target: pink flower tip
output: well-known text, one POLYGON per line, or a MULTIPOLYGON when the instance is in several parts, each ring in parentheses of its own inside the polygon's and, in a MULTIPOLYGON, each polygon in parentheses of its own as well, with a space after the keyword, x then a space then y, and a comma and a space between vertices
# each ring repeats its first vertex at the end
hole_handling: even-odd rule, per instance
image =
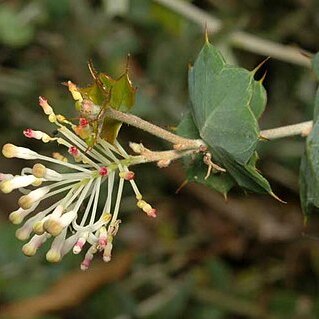
POLYGON ((44 106, 43 105, 48 103, 47 99, 41 96, 39 96, 39 102, 40 106, 44 106))
POLYGON ((87 270, 89 268, 91 261, 91 260, 86 258, 86 259, 83 260, 80 267, 82 268, 80 269, 84 271, 87 270))
POLYGON ((156 218, 157 216, 157 210, 154 208, 151 209, 151 210, 147 212, 147 214, 149 217, 156 218))
POLYGON ((99 172, 100 175, 103 176, 107 176, 108 174, 108 168, 104 166, 102 167, 100 167, 99 172))
POLYGON ((107 240, 105 239, 99 239, 98 244, 98 245, 100 249, 104 249, 105 248, 107 244, 107 240))
POLYGON ((28 128, 29 129, 25 129, 23 132, 24 136, 28 138, 33 138, 34 136, 34 131, 32 129, 28 128))
POLYGON ((80 118, 79 121, 79 126, 83 128, 87 126, 88 124, 89 126, 89 121, 85 118, 80 118))
POLYGON ((75 146, 71 146, 68 151, 70 155, 74 156, 75 157, 79 155, 79 151, 78 150, 75 146))

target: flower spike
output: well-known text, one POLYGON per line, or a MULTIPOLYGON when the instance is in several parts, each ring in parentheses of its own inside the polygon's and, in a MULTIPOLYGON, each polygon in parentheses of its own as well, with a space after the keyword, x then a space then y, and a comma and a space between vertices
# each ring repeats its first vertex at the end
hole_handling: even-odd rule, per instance
POLYGON ((97 136, 94 143, 88 147, 87 141, 93 136, 90 116, 96 116, 101 109, 89 100, 85 100, 76 85, 69 81, 67 85, 73 97, 77 103, 81 103, 82 110, 86 117, 80 117, 77 125, 72 123, 62 115, 56 115, 53 109, 45 98, 39 96, 39 103, 49 121, 57 126, 58 136, 52 137, 44 132, 28 128, 23 131, 25 137, 38 140, 44 143, 55 142, 61 147, 65 147, 65 152, 54 152, 51 157, 40 154, 28 148, 16 146, 10 143, 3 145, 2 152, 6 158, 17 158, 37 161, 33 166, 24 168, 20 175, 0 173, 0 189, 4 194, 18 189, 23 193, 18 202, 19 208, 9 215, 10 222, 22 225, 16 232, 16 237, 21 241, 29 240, 21 249, 26 256, 34 256, 44 242, 52 240, 51 246, 45 255, 48 261, 54 263, 60 262, 65 254, 72 252, 77 255, 86 250, 81 266, 82 271, 88 269, 96 252, 103 252, 103 261, 110 262, 114 239, 118 231, 121 221, 118 217, 124 184, 129 181, 138 201, 137 206, 143 210, 148 216, 156 217, 156 210, 143 200, 140 192, 134 180, 136 174, 129 169, 131 158, 116 139, 113 145, 97 136), (100 205, 101 193, 107 193, 105 202, 100 205))

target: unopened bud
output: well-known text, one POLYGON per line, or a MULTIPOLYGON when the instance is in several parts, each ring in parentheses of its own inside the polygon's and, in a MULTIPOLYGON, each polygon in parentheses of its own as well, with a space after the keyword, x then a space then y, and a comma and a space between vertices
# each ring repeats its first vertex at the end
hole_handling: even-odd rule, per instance
POLYGON ((30 209, 37 201, 41 200, 43 196, 47 194, 50 190, 50 187, 46 186, 48 187, 45 187, 39 188, 30 192, 29 194, 21 196, 19 200, 18 201, 19 206, 24 209, 30 209))
POLYGON ((44 233, 45 232, 44 225, 44 221, 38 221, 34 223, 33 226, 33 232, 38 235, 40 235, 44 233))
POLYGON ((111 260, 111 256, 113 245, 111 241, 108 241, 108 242, 104 250, 103 255, 103 261, 105 262, 109 262, 111 260))
POLYGON ((103 226, 102 226, 99 231, 98 244, 98 248, 99 250, 103 250, 107 244, 107 231, 105 227, 103 226))
POLYGON ((50 249, 46 254, 46 259, 47 261, 52 263, 56 263, 60 262, 62 258, 61 254, 58 250, 52 249, 50 249))
POLYGON ((103 166, 104 167, 100 167, 99 170, 99 175, 103 176, 107 176, 109 172, 107 167, 103 166))
POLYGON ((64 227, 63 226, 60 221, 60 220, 52 218, 48 218, 43 224, 43 227, 45 231, 46 231, 50 234, 55 237, 59 235, 62 231, 64 227))
POLYGON ((11 213, 10 212, 9 219, 12 223, 17 225, 18 224, 22 223, 22 222, 27 215, 31 213, 32 210, 25 210, 21 208, 19 208, 19 209, 11 213))
POLYGON ((15 146, 16 145, 11 144, 7 143, 9 144, 5 144, 2 149, 2 154, 7 158, 15 158, 13 157, 24 159, 36 159, 40 156, 37 153, 27 148, 15 146))
POLYGON ((63 156, 63 155, 58 152, 53 152, 52 155, 53 158, 63 162, 68 162, 67 158, 63 156))
POLYGON ((80 118, 79 121, 79 126, 83 128, 89 125, 89 121, 85 118, 80 118))
POLYGON ((119 173, 119 177, 124 179, 128 181, 133 180, 135 177, 135 173, 132 171, 126 171, 124 172, 125 171, 119 173))
POLYGON ((54 140, 54 138, 52 138, 47 134, 41 131, 36 131, 29 128, 29 129, 24 130, 23 133, 27 138, 33 138, 38 140, 42 140, 44 143, 48 143, 50 141, 54 140))
POLYGON ((152 206, 143 200, 139 200, 137 203, 137 206, 143 210, 148 216, 155 218, 157 216, 156 211, 157 213, 156 209, 152 208, 152 206))
POLYGON ((42 108, 43 110, 46 115, 53 115, 54 113, 52 108, 48 103, 47 99, 43 98, 44 97, 39 96, 39 104, 42 108))
POLYGON ((141 154, 144 150, 145 149, 143 145, 141 144, 130 142, 129 145, 132 150, 136 153, 141 154))
POLYGON ((68 81, 67 84, 69 90, 72 95, 73 99, 76 101, 82 102, 83 99, 81 94, 78 89, 76 85, 70 81, 68 81))
POLYGON ((32 174, 36 177, 40 179, 40 178, 44 178, 47 180, 53 180, 58 181, 62 180, 62 175, 59 173, 51 169, 50 169, 39 163, 38 163, 34 165, 32 169, 32 174))
POLYGON ((16 177, 15 175, 12 179, 6 180, 0 183, 0 190, 4 193, 9 193, 16 189, 23 187, 29 186, 30 185, 37 181, 37 179, 35 176, 31 175, 21 175, 23 176, 18 175, 16 177))
POLYGON ((89 233, 86 233, 78 239, 73 248, 73 253, 75 254, 79 254, 82 250, 87 240, 88 234, 89 233))
POLYGON ((97 251, 96 247, 95 246, 91 246, 88 250, 86 254, 85 253, 85 257, 81 264, 80 268, 84 271, 88 269, 94 256, 94 255, 97 251))
POLYGON ((42 234, 44 235, 37 235, 33 236, 31 240, 26 244, 22 247, 22 249, 23 253, 27 256, 31 256, 35 255, 39 247, 47 240, 48 236, 47 234, 42 234))

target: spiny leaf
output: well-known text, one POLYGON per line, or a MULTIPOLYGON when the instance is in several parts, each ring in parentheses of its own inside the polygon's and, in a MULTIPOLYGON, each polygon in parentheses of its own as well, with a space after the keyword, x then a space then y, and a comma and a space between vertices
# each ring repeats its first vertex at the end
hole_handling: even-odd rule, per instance
POLYGON ((275 197, 273 193, 269 183, 257 170, 254 164, 253 165, 254 159, 250 164, 243 165, 232 158, 232 156, 223 149, 218 147, 213 147, 212 150, 214 157, 226 170, 234 179, 238 185, 250 191, 260 193, 267 193, 275 197))
MULTIPOLYGON (((208 145, 213 146, 222 147, 238 161, 243 164, 246 164, 254 152, 257 144, 259 133, 258 123, 255 116, 250 107, 253 91, 253 74, 241 68, 226 65, 220 54, 211 44, 206 43, 199 55, 194 65, 189 71, 189 88, 193 116, 201 137, 208 145)), ((260 107, 256 108, 256 112, 260 113, 260 107)))
MULTIPOLYGON (((136 88, 134 88, 129 78, 127 71, 117 79, 115 79, 104 73, 98 73, 90 63, 89 66, 94 80, 93 84, 85 88, 80 89, 81 94, 95 104, 101 106, 101 115, 103 115, 103 109, 109 107, 124 112, 128 112, 134 106, 135 102, 136 88)), ((118 121, 103 116, 97 121, 101 121, 101 125, 99 124, 102 128, 100 136, 109 142, 114 143, 120 129, 122 123, 118 121)))
MULTIPOLYGON (((192 158, 187 159, 183 160, 187 170, 187 177, 188 181, 192 181, 203 184, 221 193, 226 197, 229 191, 236 183, 228 173, 222 173, 212 174, 207 178, 205 179, 208 167, 204 164, 202 155, 197 155, 192 158)), ((184 116, 177 129, 177 133, 183 137, 196 139, 199 138, 199 134, 198 130, 195 125, 191 114, 189 113, 184 116)))
MULTIPOLYGON (((258 159, 258 155, 255 151, 247 164, 243 164, 237 161, 228 153, 222 148, 214 146, 209 148, 213 156, 213 160, 226 169, 226 173, 211 174, 206 180, 205 177, 207 170, 207 166, 203 163, 202 156, 198 155, 193 160, 189 160, 186 162, 188 179, 191 181, 199 182, 221 193, 225 196, 231 188, 237 184, 249 191, 261 193, 267 193, 276 198, 268 182, 257 170, 255 166, 258 159)), ((182 120, 178 127, 177 133, 188 138, 198 138, 199 133, 193 120, 191 114, 187 114, 182 120)))
MULTIPOLYGON (((115 80, 110 80, 111 88, 111 94, 109 104, 109 106, 115 109, 123 112, 127 112, 133 107, 135 103, 135 99, 136 89, 132 85, 127 73, 124 73, 119 79, 115 80)), ((101 137, 112 143, 114 142, 117 136, 122 124, 121 122, 116 120, 105 117, 103 124, 101 133, 101 137)), ((105 83, 105 77, 100 79, 105 83)))

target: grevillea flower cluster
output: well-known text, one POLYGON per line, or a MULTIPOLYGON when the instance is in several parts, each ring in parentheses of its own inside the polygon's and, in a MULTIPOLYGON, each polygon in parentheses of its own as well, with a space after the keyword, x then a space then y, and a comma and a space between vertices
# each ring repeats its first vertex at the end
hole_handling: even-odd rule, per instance
MULTIPOLYGON (((48 240, 52 240, 51 246, 46 255, 47 260, 54 263, 58 262, 71 250, 75 255, 85 250, 84 258, 81 264, 81 270, 87 270, 93 258, 96 253, 101 253, 105 262, 110 261, 114 237, 118 232, 121 221, 119 217, 120 205, 124 183, 129 182, 137 198, 137 206, 150 217, 156 217, 156 210, 144 200, 134 180, 135 173, 128 168, 134 162, 134 158, 129 156, 117 140, 112 144, 100 138, 96 132, 92 131, 92 126, 88 117, 80 118, 78 124, 74 124, 61 115, 57 115, 46 99, 39 97, 39 103, 49 121, 57 126, 58 135, 51 136, 44 132, 31 129, 26 129, 23 134, 28 138, 40 140, 45 143, 52 142, 65 148, 65 154, 56 152, 49 156, 42 155, 30 149, 9 144, 3 146, 2 153, 7 158, 18 158, 33 161, 34 166, 23 168, 20 175, 0 174, 1 183, 0 188, 2 192, 9 193, 17 188, 22 194, 18 201, 19 208, 8 216, 12 224, 23 224, 16 232, 16 236, 19 240, 28 241, 22 248, 23 253, 28 256, 35 255, 40 246, 48 240), (93 136, 95 142, 90 146, 86 144, 86 139, 93 136)), ((85 107, 85 112, 93 116, 100 111, 99 107, 83 99, 80 92, 73 83, 68 82, 69 89, 74 99, 85 107)))

